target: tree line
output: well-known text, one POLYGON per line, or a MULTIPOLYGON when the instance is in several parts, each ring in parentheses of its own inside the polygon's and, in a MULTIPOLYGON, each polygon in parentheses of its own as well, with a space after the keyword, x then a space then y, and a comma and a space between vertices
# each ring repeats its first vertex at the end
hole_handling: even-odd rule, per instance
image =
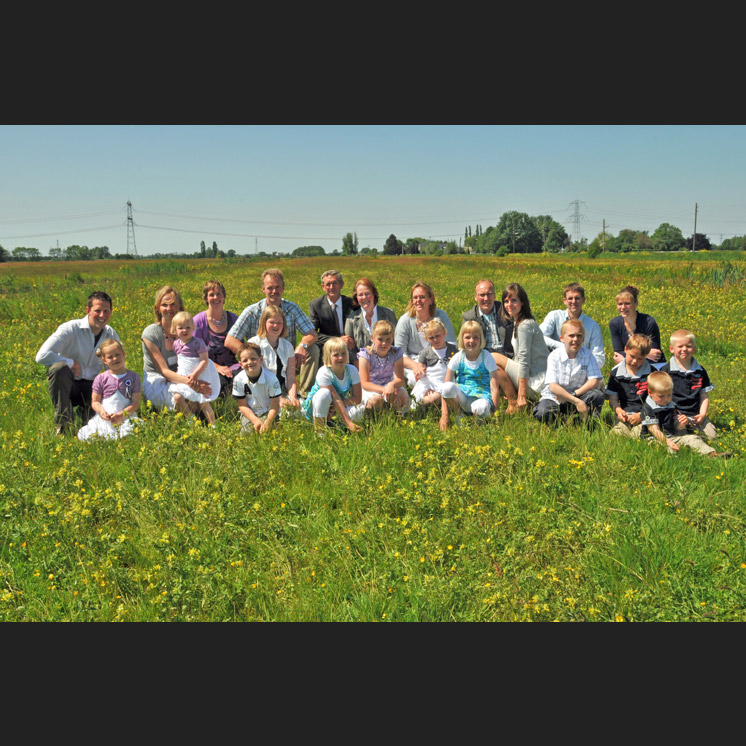
MULTIPOLYGON (((715 247, 706 235, 699 233, 686 238, 679 228, 669 223, 663 223, 652 233, 630 229, 621 229, 617 235, 604 231, 589 242, 585 239, 572 241, 564 226, 548 215, 531 216, 517 211, 508 211, 502 215, 495 226, 489 226, 484 231, 481 225, 465 227, 463 239, 449 241, 412 236, 403 241, 391 233, 380 249, 368 246, 360 248, 357 233, 349 232, 342 236, 342 246, 328 254, 322 246, 317 245, 297 247, 289 256, 293 257, 375 255, 392 255, 415 254, 434 255, 472 253, 502 256, 513 253, 530 253, 587 252, 592 257, 604 252, 619 253, 646 251, 708 250, 712 249, 746 251, 746 236, 738 236, 725 239, 715 247)), ((94 247, 74 245, 64 248, 50 248, 45 258, 37 248, 17 247, 10 252, 0 246, 0 261, 37 261, 47 258, 53 260, 133 259, 130 254, 112 254, 108 246, 94 247)), ((222 258, 239 256, 234 249, 220 250, 215 240, 209 248, 203 239, 197 252, 149 254, 148 258, 222 258)), ((285 256, 280 253, 259 251, 247 255, 252 256, 285 256)))

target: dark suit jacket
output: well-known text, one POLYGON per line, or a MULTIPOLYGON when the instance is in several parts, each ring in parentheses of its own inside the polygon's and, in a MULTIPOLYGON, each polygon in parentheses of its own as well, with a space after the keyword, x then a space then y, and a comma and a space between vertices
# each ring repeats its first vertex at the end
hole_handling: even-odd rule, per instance
POLYGON ((346 320, 352 313, 352 299, 346 295, 341 295, 343 319, 343 328, 341 332, 337 329, 337 321, 325 295, 311 301, 309 307, 309 317, 314 327, 318 333, 318 345, 323 348, 324 343, 331 337, 337 337, 344 333, 344 324, 346 320))

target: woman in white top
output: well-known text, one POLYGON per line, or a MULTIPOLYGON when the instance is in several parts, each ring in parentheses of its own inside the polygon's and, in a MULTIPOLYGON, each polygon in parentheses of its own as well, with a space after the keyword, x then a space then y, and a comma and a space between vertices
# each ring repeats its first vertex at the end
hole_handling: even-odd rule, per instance
POLYGON ((396 326, 394 345, 403 349, 405 373, 408 385, 412 387, 421 378, 426 375, 427 366, 417 360, 418 355, 428 344, 424 334, 424 329, 428 322, 437 317, 441 320, 446 330, 446 341, 456 344, 456 336, 451 322, 445 311, 437 308, 433 289, 425 283, 419 282, 412 287, 410 301, 405 312, 399 319, 396 326))
POLYGON ((506 413, 511 414, 524 408, 528 400, 539 401, 546 373, 548 351, 542 331, 532 314, 528 297, 524 288, 516 283, 511 283, 503 290, 501 313, 504 319, 513 321, 514 327, 512 342, 514 353, 512 360, 499 353, 492 353, 498 365, 498 383, 509 403, 506 413))

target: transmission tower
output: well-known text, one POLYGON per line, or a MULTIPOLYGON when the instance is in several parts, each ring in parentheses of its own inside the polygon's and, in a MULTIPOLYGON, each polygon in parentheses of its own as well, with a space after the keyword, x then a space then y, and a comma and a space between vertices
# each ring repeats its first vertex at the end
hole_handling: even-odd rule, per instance
POLYGON ((566 221, 574 224, 573 232, 574 240, 577 244, 581 239, 580 224, 581 220, 586 220, 585 216, 580 214, 580 205, 585 205, 585 203, 579 200, 575 200, 569 204, 574 207, 574 211, 573 216, 566 221))
POLYGON ((136 243, 135 245, 134 223, 132 215, 132 205, 131 201, 127 201, 127 255, 137 256, 136 243), (132 251, 130 251, 130 246, 132 247, 132 251))

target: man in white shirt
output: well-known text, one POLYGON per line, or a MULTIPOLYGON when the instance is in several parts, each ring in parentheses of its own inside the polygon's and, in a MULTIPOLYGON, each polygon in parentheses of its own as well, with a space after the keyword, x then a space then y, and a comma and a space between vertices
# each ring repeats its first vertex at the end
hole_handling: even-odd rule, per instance
POLYGON ((560 337, 562 324, 569 319, 576 319, 581 321, 585 330, 585 338, 582 346, 589 348, 597 362, 601 370, 605 362, 605 355, 602 335, 600 327, 595 321, 581 311, 586 299, 583 286, 578 283, 570 283, 564 289, 563 300, 566 308, 550 311, 540 325, 545 341, 550 352, 563 346, 560 337))
POLYGON ((102 342, 108 339, 120 340, 118 334, 107 324, 112 312, 112 299, 106 292, 96 291, 87 298, 86 316, 63 323, 43 344, 36 355, 36 362, 48 367, 48 384, 50 396, 55 410, 55 422, 58 435, 73 431, 74 409, 79 409, 85 425, 92 414, 91 399, 93 380, 102 368, 102 362, 96 355, 96 350, 102 342))

